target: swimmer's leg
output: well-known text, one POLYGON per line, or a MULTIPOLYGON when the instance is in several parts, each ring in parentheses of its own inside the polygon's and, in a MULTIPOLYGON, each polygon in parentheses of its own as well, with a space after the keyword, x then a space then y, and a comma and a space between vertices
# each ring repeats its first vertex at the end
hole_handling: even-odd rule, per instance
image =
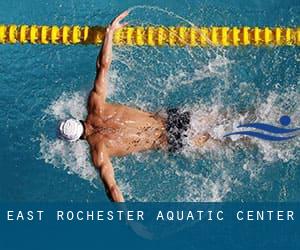
MULTIPOLYGON (((193 145, 196 147, 202 147, 210 140, 216 140, 209 134, 208 130, 207 132, 203 131, 202 133, 197 134, 193 136, 192 141, 193 145)), ((215 124, 216 122, 216 117, 212 116, 204 116, 206 117, 196 118, 198 122, 197 122, 199 127, 206 127, 208 123, 209 124, 215 124)))
POLYGON ((199 147, 203 147, 204 145, 211 137, 209 134, 210 133, 205 133, 203 134, 198 135, 192 140, 194 145, 194 146, 199 147))
POLYGON ((232 140, 228 138, 229 139, 222 140, 214 138, 208 133, 203 133, 205 134, 197 135, 192 141, 195 147, 200 148, 204 146, 207 142, 211 142, 215 145, 224 146, 231 146, 238 147, 245 146, 249 148, 253 146, 254 144, 252 140, 251 142, 251 139, 247 137, 243 137, 236 141, 232 141, 232 140))
MULTIPOLYGON (((203 131, 203 132, 194 136, 193 135, 192 141, 193 145, 198 148, 205 146, 208 143, 212 143, 212 144, 226 147, 227 146, 231 146, 238 147, 243 146, 250 147, 254 145, 254 142, 248 137, 242 137, 238 140, 237 141, 233 141, 229 138, 223 139, 214 138, 209 132, 209 130, 205 131, 207 132, 203 131)), ((218 119, 220 115, 225 120, 230 119, 227 112, 223 112, 220 114, 218 113, 196 118, 199 127, 207 127, 208 124, 210 128, 211 127, 215 127, 213 126, 219 123, 218 119)), ((256 113, 255 109, 250 109, 240 112, 241 115, 246 116, 246 117, 249 122, 254 121, 257 119, 256 113)))

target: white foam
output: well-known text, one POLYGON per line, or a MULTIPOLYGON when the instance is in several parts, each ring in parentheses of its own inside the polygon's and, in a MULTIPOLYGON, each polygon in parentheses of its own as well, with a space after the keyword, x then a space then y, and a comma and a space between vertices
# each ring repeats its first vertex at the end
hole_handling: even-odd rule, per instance
POLYGON ((40 142, 40 150, 41 158, 47 163, 52 165, 56 167, 62 168, 67 171, 68 174, 75 174, 79 176, 83 179, 87 180, 93 183, 93 180, 97 178, 98 175, 94 168, 91 164, 90 161, 88 145, 84 141, 79 141, 75 143, 69 143, 58 139, 52 140, 48 139, 45 135, 41 135, 40 142))
MULTIPOLYGON (((300 94, 287 89, 286 93, 278 94, 271 92, 264 102, 258 102, 253 112, 248 112, 241 114, 236 111, 224 108, 223 104, 218 101, 210 105, 199 103, 193 107, 185 107, 185 110, 192 110, 191 123, 191 128, 188 132, 186 143, 185 153, 189 154, 196 151, 201 152, 207 152, 207 150, 220 150, 220 146, 226 147, 228 146, 221 146, 225 139, 224 135, 233 131, 242 131, 247 129, 236 129, 239 125, 250 121, 255 122, 259 122, 270 123, 279 126, 278 122, 280 117, 287 112, 291 116, 294 127, 299 127, 299 121, 300 107, 296 104, 300 102, 300 94), (203 148, 199 148, 195 147, 193 140, 199 135, 203 134, 208 133, 215 141, 207 143, 203 148), (290 111, 286 108, 290 106, 290 111)), ((298 137, 291 141, 284 143, 276 143, 253 138, 249 138, 251 143, 257 145, 260 151, 264 155, 264 160, 269 162, 279 160, 286 162, 295 159, 295 157, 299 157, 296 152, 300 145, 300 138, 298 137)), ((233 141, 239 142, 241 138, 245 138, 247 136, 235 135, 230 137, 232 142, 233 141)), ((242 143, 238 146, 243 146, 245 151, 249 145, 248 143, 242 143)), ((234 146, 230 149, 234 150, 234 146)))
MULTIPOLYGON (((273 92, 270 93, 266 101, 260 104, 257 109, 257 121, 267 121, 276 125, 280 124, 279 123, 279 119, 283 114, 287 114, 292 118, 292 127, 300 127, 300 105, 299 107, 300 99, 300 94, 295 91, 291 89, 287 89, 286 91, 280 94, 273 92)), ((290 160, 300 160, 299 156, 300 155, 296 153, 300 146, 300 137, 298 137, 285 143, 274 143, 261 140, 255 140, 255 142, 263 154, 265 161, 273 161, 280 160, 284 162, 288 162, 290 160)))
POLYGON ((50 106, 45 110, 45 113, 59 120, 66 119, 70 117, 73 117, 79 119, 84 119, 87 114, 86 107, 85 109, 86 103, 87 93, 81 93, 77 92, 73 93, 66 93, 64 92, 56 101, 52 102, 50 106))
MULTIPOLYGON (((231 186, 233 181, 230 176, 227 172, 225 167, 216 165, 212 171, 215 176, 211 175, 206 177, 201 174, 194 174, 190 172, 185 170, 178 173, 179 175, 183 177, 183 182, 184 182, 183 186, 184 194, 177 197, 177 201, 191 201, 196 202, 203 201, 210 202, 214 201, 215 202, 222 201, 231 190, 231 186)), ((218 164, 223 164, 222 162, 218 164)))
MULTIPOLYGON (((89 151, 87 143, 83 141, 78 141, 74 143, 69 143, 57 138, 52 139, 41 133, 40 142, 40 158, 44 160, 47 163, 59 168, 62 168, 70 174, 76 174, 84 179, 92 182, 97 176, 97 174, 90 162, 89 151)), ((63 93, 57 100, 53 101, 49 107, 45 110, 45 114, 50 118, 48 120, 54 119, 56 124, 59 120, 69 118, 70 116, 79 119, 84 119, 86 115, 86 99, 87 95, 76 92, 74 93, 63 93)), ((51 129, 55 131, 55 127, 51 129)))

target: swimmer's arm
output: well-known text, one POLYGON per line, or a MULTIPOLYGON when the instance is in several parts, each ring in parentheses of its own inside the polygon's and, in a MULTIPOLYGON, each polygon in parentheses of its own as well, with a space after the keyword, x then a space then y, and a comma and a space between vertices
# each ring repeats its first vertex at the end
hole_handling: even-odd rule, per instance
POLYGON ((99 147, 95 149, 92 155, 93 161, 95 166, 99 171, 100 177, 105 187, 107 195, 111 201, 116 202, 124 202, 124 199, 122 194, 116 182, 114 175, 114 171, 108 154, 105 146, 103 144, 99 147))
POLYGON ((105 99, 107 94, 107 77, 112 60, 112 50, 113 38, 114 32, 118 29, 125 27, 128 23, 119 23, 128 15, 129 11, 125 11, 113 20, 109 26, 107 27, 104 41, 96 62, 96 76, 94 86, 94 91, 105 99))

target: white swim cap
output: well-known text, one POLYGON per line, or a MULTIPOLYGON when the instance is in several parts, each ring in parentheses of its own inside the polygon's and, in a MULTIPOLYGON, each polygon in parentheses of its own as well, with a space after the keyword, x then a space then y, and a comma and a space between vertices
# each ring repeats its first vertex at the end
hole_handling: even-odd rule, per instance
POLYGON ((84 131, 84 129, 83 125, 79 120, 71 118, 60 122, 59 127, 59 137, 65 140, 73 142, 78 140, 80 138, 84 131))

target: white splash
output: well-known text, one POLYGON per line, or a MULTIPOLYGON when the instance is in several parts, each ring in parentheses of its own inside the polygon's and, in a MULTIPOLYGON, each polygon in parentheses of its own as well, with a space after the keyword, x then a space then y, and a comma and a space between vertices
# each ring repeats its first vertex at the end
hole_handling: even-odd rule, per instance
POLYGON ((77 119, 84 119, 87 114, 86 107, 86 103, 87 93, 82 93, 77 92, 73 93, 64 93, 46 109, 45 113, 49 115, 58 120, 66 119, 70 117, 73 117, 77 119))
POLYGON ((46 135, 41 135, 40 142, 40 150, 41 158, 47 163, 52 165, 56 167, 62 168, 68 172, 68 174, 75 174, 79 176, 83 179, 90 181, 92 183, 94 179, 96 179, 98 175, 96 171, 90 162, 88 145, 84 142, 80 141, 71 144, 58 139, 52 140, 47 139, 46 135))
POLYGON ((234 182, 222 162, 218 165, 220 166, 215 165, 210 176, 205 176, 202 174, 194 174, 188 171, 181 171, 177 173, 183 178, 184 195, 178 196, 177 200, 182 202, 186 201, 199 202, 199 201, 214 202, 222 201, 231 190, 232 183, 234 182))
MULTIPOLYGON (((231 187, 238 181, 232 177, 230 168, 223 166, 223 162, 234 157, 236 145, 225 145, 223 136, 225 132, 232 131, 238 124, 243 123, 249 119, 249 115, 253 120, 253 114, 246 113, 240 114, 231 110, 224 113, 224 108, 222 104, 218 103, 210 105, 200 103, 192 107, 185 107, 186 110, 192 110, 192 115, 191 128, 188 139, 194 138, 196 134, 203 133, 208 131, 214 140, 208 143, 203 148, 195 148, 190 140, 185 148, 184 154, 191 159, 196 160, 204 156, 214 159, 214 164, 210 176, 205 176, 200 173, 195 174, 185 169, 178 168, 177 163, 171 160, 165 155, 161 157, 151 158, 145 153, 139 153, 131 157, 130 166, 138 163, 147 162, 146 169, 156 168, 156 166, 162 159, 167 165, 172 166, 170 169, 166 168, 162 173, 169 177, 174 170, 177 176, 181 179, 180 183, 184 194, 177 194, 176 201, 219 201, 224 200, 227 194, 231 192, 231 187)), ((40 142, 40 149, 41 157, 47 163, 59 168, 62 168, 70 174, 76 174, 81 178, 92 182, 98 178, 98 174, 93 167, 90 160, 88 146, 85 142, 81 141, 71 144, 58 139, 50 139, 45 135, 41 135, 40 142)), ((251 143, 257 146, 262 154, 263 158, 260 163, 250 160, 243 163, 241 167, 244 171, 249 173, 251 179, 256 180, 261 173, 263 161, 275 161, 279 159, 287 162, 300 156, 296 154, 300 146, 299 139, 288 145, 282 144, 276 144, 255 139, 251 139, 251 143)), ((53 102, 45 112, 55 119, 63 119, 71 115, 75 117, 83 118, 85 114, 85 97, 77 93, 70 94, 64 93, 59 99, 53 102)), ((152 201, 156 201, 161 199, 152 194, 142 196, 136 195, 139 187, 131 184, 130 175, 139 175, 136 169, 128 169, 129 165, 118 160, 114 160, 114 165, 116 173, 121 189, 126 195, 127 200, 152 201)), ((271 93, 265 102, 258 103, 255 113, 256 121, 276 121, 282 113, 282 108, 286 107, 282 101, 278 103, 278 99, 282 99, 281 95, 271 93)), ((295 105, 292 117, 296 122, 296 118, 300 113, 299 106, 295 105)), ((297 93, 289 92, 295 102, 299 103, 300 99, 297 93)), ((238 142, 247 152, 249 145, 238 142)), ((299 119, 295 125, 299 127, 299 119)))
MULTIPOLYGON (((44 160, 47 163, 59 168, 62 168, 70 174, 76 174, 82 178, 91 182, 97 177, 97 173, 90 161, 88 144, 82 140, 74 143, 69 143, 57 138, 52 139, 43 134, 39 137, 40 145, 40 158, 44 160)), ((73 93, 64 93, 48 107, 45 111, 49 118, 49 120, 54 119, 58 124, 58 120, 69 118, 70 116, 79 119, 84 119, 86 112, 86 94, 81 94, 78 92, 73 93)))

